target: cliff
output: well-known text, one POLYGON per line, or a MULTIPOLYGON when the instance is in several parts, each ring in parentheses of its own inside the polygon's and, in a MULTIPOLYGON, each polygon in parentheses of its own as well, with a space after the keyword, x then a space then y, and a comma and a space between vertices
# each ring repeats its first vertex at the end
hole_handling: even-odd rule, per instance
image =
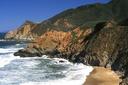
POLYGON ((108 67, 115 71, 116 73, 120 75, 122 80, 124 80, 119 84, 122 85, 127 85, 128 83, 128 52, 128 17, 127 13, 128 5, 127 0, 114 0, 107 4, 98 4, 82 6, 79 7, 74 9, 70 9, 63 12, 53 17, 38 24, 37 24, 30 23, 22 25, 18 30, 13 31, 6 34, 6 38, 19 39, 33 39, 33 43, 28 44, 28 46, 24 49, 18 51, 18 52, 14 53, 15 56, 28 57, 33 57, 37 56, 41 57, 43 55, 48 55, 53 58, 55 57, 68 59, 70 61, 76 63, 82 63, 87 65, 96 66, 108 67))
POLYGON ((30 21, 27 21, 17 29, 13 30, 14 31, 9 31, 7 34, 6 32, 5 39, 10 39, 23 40, 34 40, 32 39, 37 38, 37 35, 31 32, 38 24, 34 23, 30 21))
POLYGON ((100 66, 113 68, 111 69, 115 71, 120 75, 123 80, 124 81, 120 84, 123 85, 127 85, 128 83, 127 78, 128 80, 128 75, 127 77, 128 71, 128 50, 127 52, 128 48, 128 25, 126 26, 120 26, 114 22, 108 23, 107 25, 102 28, 99 32, 95 33, 94 34, 92 38, 89 41, 88 45, 85 46, 85 50, 84 50, 81 52, 76 56, 76 60, 81 59, 81 63, 82 62, 86 64, 100 66), (82 57, 79 57, 80 56, 82 57))
POLYGON ((88 5, 84 5, 73 9, 69 9, 62 12, 53 17, 51 17, 51 18, 44 21, 40 23, 36 24, 29 21, 24 23, 22 26, 17 29, 13 31, 11 31, 7 33, 5 38, 8 39, 26 39, 31 38, 29 39, 33 38, 31 39, 38 37, 36 36, 40 36, 47 31, 52 30, 63 31, 65 32, 73 30, 78 27, 83 25, 87 25, 86 24, 92 27, 98 22, 105 21, 111 19, 113 14, 112 13, 111 9, 109 8, 111 7, 106 4, 102 4, 98 3, 96 4, 88 5))
MULTIPOLYGON (((119 25, 121 24, 114 21, 106 21, 108 22, 103 22, 96 24, 93 31, 91 27, 85 27, 81 28, 79 27, 73 30, 68 32, 58 31, 52 30, 45 33, 38 38, 36 39, 34 43, 30 43, 25 49, 21 50, 20 50, 14 54, 15 56, 28 57, 33 57, 37 56, 41 57, 43 55, 48 55, 53 58, 55 57, 68 59, 70 61, 76 63, 83 63, 87 65, 95 66, 99 66, 112 68, 116 73, 120 75, 123 80, 120 85, 127 84, 128 82, 127 80, 128 78, 127 74, 128 70, 128 60, 127 62, 128 48, 128 24, 127 26, 119 25)), ((121 23, 124 22, 123 20, 121 23)))
POLYGON ((86 27, 82 30, 81 31, 79 27, 71 31, 67 32, 52 30, 45 33, 35 40, 35 42, 29 44, 26 49, 21 50, 13 55, 17 55, 15 56, 20 55, 22 57, 28 57, 26 56, 32 57, 37 56, 48 55, 52 55, 52 56, 63 53, 64 56, 66 54, 67 55, 78 52, 79 51, 83 48, 86 43, 87 42, 83 42, 85 36, 88 36, 91 32, 92 34, 92 29, 88 27, 86 27))
POLYGON ((5 37, 7 39, 34 39, 41 35, 47 31, 51 30, 64 31, 70 31, 74 29, 83 25, 85 25, 89 26, 93 28, 98 22, 101 22, 109 20, 115 20, 119 22, 123 20, 128 18, 128 10, 127 12, 128 6, 128 1, 126 0, 112 0, 112 1, 106 4, 102 4, 98 3, 95 4, 85 5, 79 7, 66 10, 46 20, 42 22, 37 24, 30 21, 26 21, 25 23, 15 30, 13 31, 8 32, 5 37))

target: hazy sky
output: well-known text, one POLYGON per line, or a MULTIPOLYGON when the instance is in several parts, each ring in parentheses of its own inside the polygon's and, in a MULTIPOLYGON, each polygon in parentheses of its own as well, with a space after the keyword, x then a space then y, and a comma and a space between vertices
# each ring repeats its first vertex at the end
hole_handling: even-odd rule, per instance
POLYGON ((87 4, 94 3, 98 2, 105 3, 111 0, 0 0, 0 32, 8 31, 14 29, 18 27, 26 20, 30 20, 34 22, 40 22, 53 16, 63 11, 64 10, 71 8, 77 7, 78 6, 87 4))

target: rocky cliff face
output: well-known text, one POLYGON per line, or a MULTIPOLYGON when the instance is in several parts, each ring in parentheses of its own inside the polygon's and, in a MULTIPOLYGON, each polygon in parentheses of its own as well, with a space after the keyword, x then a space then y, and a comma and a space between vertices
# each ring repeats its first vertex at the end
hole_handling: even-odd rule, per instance
POLYGON ((19 51, 14 54, 14 55, 24 57, 28 57, 40 56, 40 57, 45 54, 50 56, 51 57, 59 57, 67 59, 72 62, 76 63, 83 63, 87 65, 96 66, 100 66, 107 67, 111 68, 120 75, 123 80, 120 85, 127 85, 127 81, 128 75, 127 77, 128 67, 127 65, 128 63, 127 59, 128 55, 128 31, 128 26, 124 26, 114 21, 106 21, 108 22, 104 22, 98 23, 95 27, 93 31, 92 28, 86 27, 84 27, 84 30, 79 28, 79 27, 70 32, 56 31, 52 30, 45 33, 34 42, 36 43, 33 43, 29 44, 27 48, 19 51))
MULTIPOLYGON (((128 33, 128 26, 120 26, 116 23, 112 21, 111 22, 107 22, 105 23, 106 25, 100 29, 100 32, 96 26, 95 30, 98 30, 94 32, 96 33, 91 33, 94 35, 88 40, 89 42, 86 46, 85 44, 85 49, 77 54, 77 55, 71 57, 75 57, 75 62, 79 60, 79 62, 84 62, 82 63, 94 66, 98 66, 109 67, 113 69, 116 73, 120 75, 123 80, 120 84, 121 85, 127 85, 128 83, 128 65, 128 33)), ((99 26, 102 24, 98 25, 99 26)))
POLYGON ((50 55, 55 55, 63 53, 61 54, 65 55, 69 55, 76 52, 80 51, 82 48, 83 47, 84 49, 84 44, 85 46, 86 42, 83 42, 85 36, 88 36, 91 32, 92 34, 92 29, 87 27, 86 26, 84 30, 80 30, 79 26, 78 28, 74 29, 73 31, 67 32, 52 30, 45 33, 43 35, 36 39, 34 43, 30 43, 27 47, 27 48, 16 53, 13 55, 20 55, 21 57, 25 57, 29 56, 31 57, 35 56, 50 55))
POLYGON ((39 24, 36 24, 30 21, 27 21, 17 29, 13 31, 8 32, 5 36, 5 39, 10 39, 23 40, 34 40, 32 39, 37 38, 37 35, 33 33, 32 34, 32 30, 39 24))
POLYGON ((5 38, 8 39, 32 39, 38 36, 40 36, 47 31, 50 30, 64 31, 65 32, 73 30, 76 28, 85 24, 86 26, 86 24, 93 27, 97 22, 99 22, 111 19, 113 14, 112 13, 111 8, 110 10, 110 6, 103 4, 95 4, 93 5, 84 5, 77 8, 67 10, 63 12, 62 12, 55 16, 38 24, 33 23, 29 21, 25 22, 22 26, 17 29, 13 31, 8 32, 5 38))
POLYGON ((14 54, 15 56, 28 57, 33 57, 38 56, 40 57, 45 54, 45 55, 49 55, 51 57, 58 57, 67 59, 72 62, 77 63, 83 63, 87 65, 98 66, 109 67, 120 75, 122 80, 124 80, 119 84, 122 85, 127 85, 128 83, 128 52, 128 29, 127 6, 127 0, 114 0, 107 4, 98 4, 83 6, 79 7, 75 9, 70 9, 63 12, 49 19, 38 24, 31 24, 29 23, 24 25, 20 27, 20 29, 10 32, 6 35, 6 38, 21 39, 34 39, 34 42, 29 44, 28 45, 25 49, 20 50, 14 54))
POLYGON ((40 36, 47 31, 50 30, 66 31, 70 31, 80 26, 84 25, 91 26, 93 28, 98 22, 102 22, 108 20, 112 20, 112 19, 117 21, 121 21, 127 18, 128 18, 128 10, 127 12, 128 6, 128 1, 126 0, 112 0, 111 2, 107 4, 103 4, 97 3, 98 4, 85 5, 72 9, 65 10, 65 11, 60 13, 53 17, 40 23, 36 24, 30 21, 26 21, 22 26, 17 29, 13 31, 11 31, 7 33, 5 38, 8 39, 32 39, 38 37, 36 36, 40 36))

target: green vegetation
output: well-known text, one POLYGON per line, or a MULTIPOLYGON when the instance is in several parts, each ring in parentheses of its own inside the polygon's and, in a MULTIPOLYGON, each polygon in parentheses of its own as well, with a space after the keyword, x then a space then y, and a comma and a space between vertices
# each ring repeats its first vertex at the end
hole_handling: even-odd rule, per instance
POLYGON ((98 21, 105 20, 109 20, 112 16, 112 12, 110 8, 111 7, 106 6, 108 5, 102 4, 95 4, 91 5, 84 5, 73 9, 69 9, 64 11, 53 17, 39 24, 37 28, 32 31, 36 34, 42 35, 41 34, 43 33, 49 29, 49 30, 51 29, 63 31, 70 31, 74 29, 79 26, 81 26, 85 24, 87 25, 94 26, 98 21), (67 23, 70 25, 72 26, 65 26, 65 23, 67 23), (58 23, 56 26, 55 23, 58 23), (65 21, 66 19, 66 22, 65 21))
POLYGON ((72 32, 72 43, 76 43, 77 39, 77 33, 72 31, 71 34, 72 32))

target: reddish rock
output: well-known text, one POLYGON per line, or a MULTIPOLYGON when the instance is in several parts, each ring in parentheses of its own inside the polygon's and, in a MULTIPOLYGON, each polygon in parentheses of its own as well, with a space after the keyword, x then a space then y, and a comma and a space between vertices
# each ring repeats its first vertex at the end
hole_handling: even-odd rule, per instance
POLYGON ((32 33, 32 31, 35 27, 36 29, 37 24, 34 23, 30 21, 27 21, 17 29, 9 32, 5 35, 5 39, 10 39, 23 40, 33 40, 33 39, 38 37, 36 34, 32 33))

